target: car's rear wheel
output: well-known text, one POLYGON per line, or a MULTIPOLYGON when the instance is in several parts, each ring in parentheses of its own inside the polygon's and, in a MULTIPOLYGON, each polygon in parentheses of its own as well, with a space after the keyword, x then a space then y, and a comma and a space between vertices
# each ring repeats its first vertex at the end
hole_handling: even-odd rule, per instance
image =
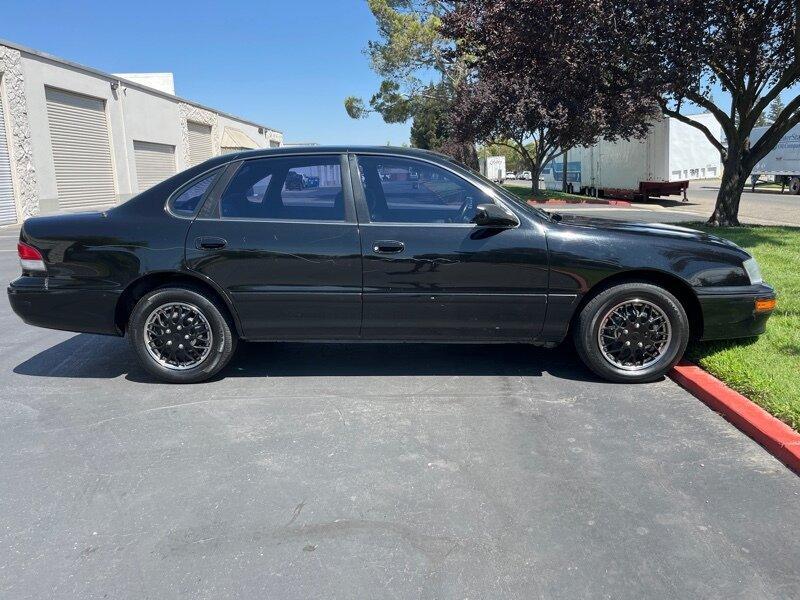
POLYGON ((128 330, 132 345, 141 363, 150 373, 163 380, 176 383, 191 383, 206 380, 214 375, 226 365, 235 352, 237 338, 223 308, 207 297, 198 289, 187 287, 163 287, 151 291, 139 300, 133 310, 129 321, 128 330))
POLYGON ((576 348, 583 362, 596 374, 608 380, 620 382, 648 382, 660 378, 680 360, 688 342, 690 332, 688 318, 682 305, 673 294, 661 287, 645 283, 623 283, 609 288, 599 293, 586 304, 577 319, 573 332, 576 348))

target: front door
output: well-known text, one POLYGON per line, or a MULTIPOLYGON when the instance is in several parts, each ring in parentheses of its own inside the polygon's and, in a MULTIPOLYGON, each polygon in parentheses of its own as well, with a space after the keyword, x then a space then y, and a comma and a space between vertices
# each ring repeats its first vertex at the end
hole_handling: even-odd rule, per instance
POLYGON ((548 272, 546 245, 543 233, 526 221, 512 229, 485 229, 471 223, 477 204, 496 202, 490 195, 453 170, 428 161, 397 157, 364 154, 353 157, 352 178, 358 204, 364 267, 364 312, 362 336, 367 339, 494 341, 529 341, 539 333, 545 316, 548 272))
POLYGON ((243 160, 227 184, 219 183, 225 190, 215 190, 204 206, 188 233, 186 244, 187 267, 208 277, 229 294, 239 315, 245 337, 255 340, 358 338, 361 321, 361 262, 359 236, 349 184, 345 185, 350 174, 341 168, 347 159, 337 154, 321 154, 243 160))

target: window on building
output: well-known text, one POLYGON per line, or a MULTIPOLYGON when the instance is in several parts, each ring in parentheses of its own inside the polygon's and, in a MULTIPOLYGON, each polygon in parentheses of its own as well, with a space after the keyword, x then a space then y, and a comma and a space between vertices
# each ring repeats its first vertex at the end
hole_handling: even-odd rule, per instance
POLYGON ((345 215, 340 163, 338 155, 329 156, 273 158, 246 161, 237 171, 222 196, 220 202, 220 214, 222 218, 271 219, 326 221, 344 221, 345 215))
POLYGON ((430 223, 470 223, 476 215, 476 205, 493 202, 482 191, 457 175, 430 163, 400 158, 359 156, 358 161, 371 221, 377 222, 430 223))
POLYGON ((222 169, 216 169, 216 170, 201 177, 189 183, 175 194, 170 201, 170 208, 173 213, 183 216, 193 216, 199 207, 200 203, 215 181, 222 169))

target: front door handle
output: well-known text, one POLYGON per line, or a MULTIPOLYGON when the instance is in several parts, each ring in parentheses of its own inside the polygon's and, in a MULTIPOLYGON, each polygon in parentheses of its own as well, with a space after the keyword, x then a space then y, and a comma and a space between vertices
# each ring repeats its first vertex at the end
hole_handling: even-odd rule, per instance
POLYGON ((209 250, 214 249, 222 249, 227 245, 227 241, 225 239, 218 237, 200 237, 195 240, 196 248, 209 250))
POLYGON ((383 240, 373 242, 373 250, 375 253, 388 254, 392 254, 401 253, 404 249, 404 243, 396 240, 383 240))

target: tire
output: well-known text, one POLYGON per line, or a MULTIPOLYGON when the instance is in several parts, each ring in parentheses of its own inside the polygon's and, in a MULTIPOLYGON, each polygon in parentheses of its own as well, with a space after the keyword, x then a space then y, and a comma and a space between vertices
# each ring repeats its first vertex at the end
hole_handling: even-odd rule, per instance
POLYGON ((791 193, 796 195, 800 193, 800 177, 791 177, 789 184, 789 189, 791 193))
POLYGON ((687 314, 678 299, 665 289, 652 284, 631 282, 613 286, 600 292, 585 305, 574 323, 573 334, 575 345, 580 358, 595 374, 609 381, 639 383, 654 381, 664 376, 682 357, 688 342, 690 331, 687 314), (645 352, 648 356, 642 360, 633 360, 630 352, 645 352), (601 327, 607 345, 605 349, 601 348, 601 327), (644 344, 643 350, 638 350, 639 344, 644 344))
POLYGON ((237 345, 237 336, 224 308, 214 299, 207 297, 201 290, 187 286, 172 286, 158 288, 148 293, 137 302, 131 314, 128 324, 128 331, 131 344, 142 366, 150 373, 161 380, 173 383, 193 383, 207 380, 221 370, 233 356, 237 345), (169 364, 157 361, 156 354, 169 351, 191 334, 194 336, 187 345, 193 356, 182 350, 176 351, 175 360, 185 364, 169 364), (145 329, 152 316, 151 331, 165 333, 161 336, 147 336, 145 329), (170 349, 160 348, 151 341, 155 338, 157 343, 168 337, 170 349))

